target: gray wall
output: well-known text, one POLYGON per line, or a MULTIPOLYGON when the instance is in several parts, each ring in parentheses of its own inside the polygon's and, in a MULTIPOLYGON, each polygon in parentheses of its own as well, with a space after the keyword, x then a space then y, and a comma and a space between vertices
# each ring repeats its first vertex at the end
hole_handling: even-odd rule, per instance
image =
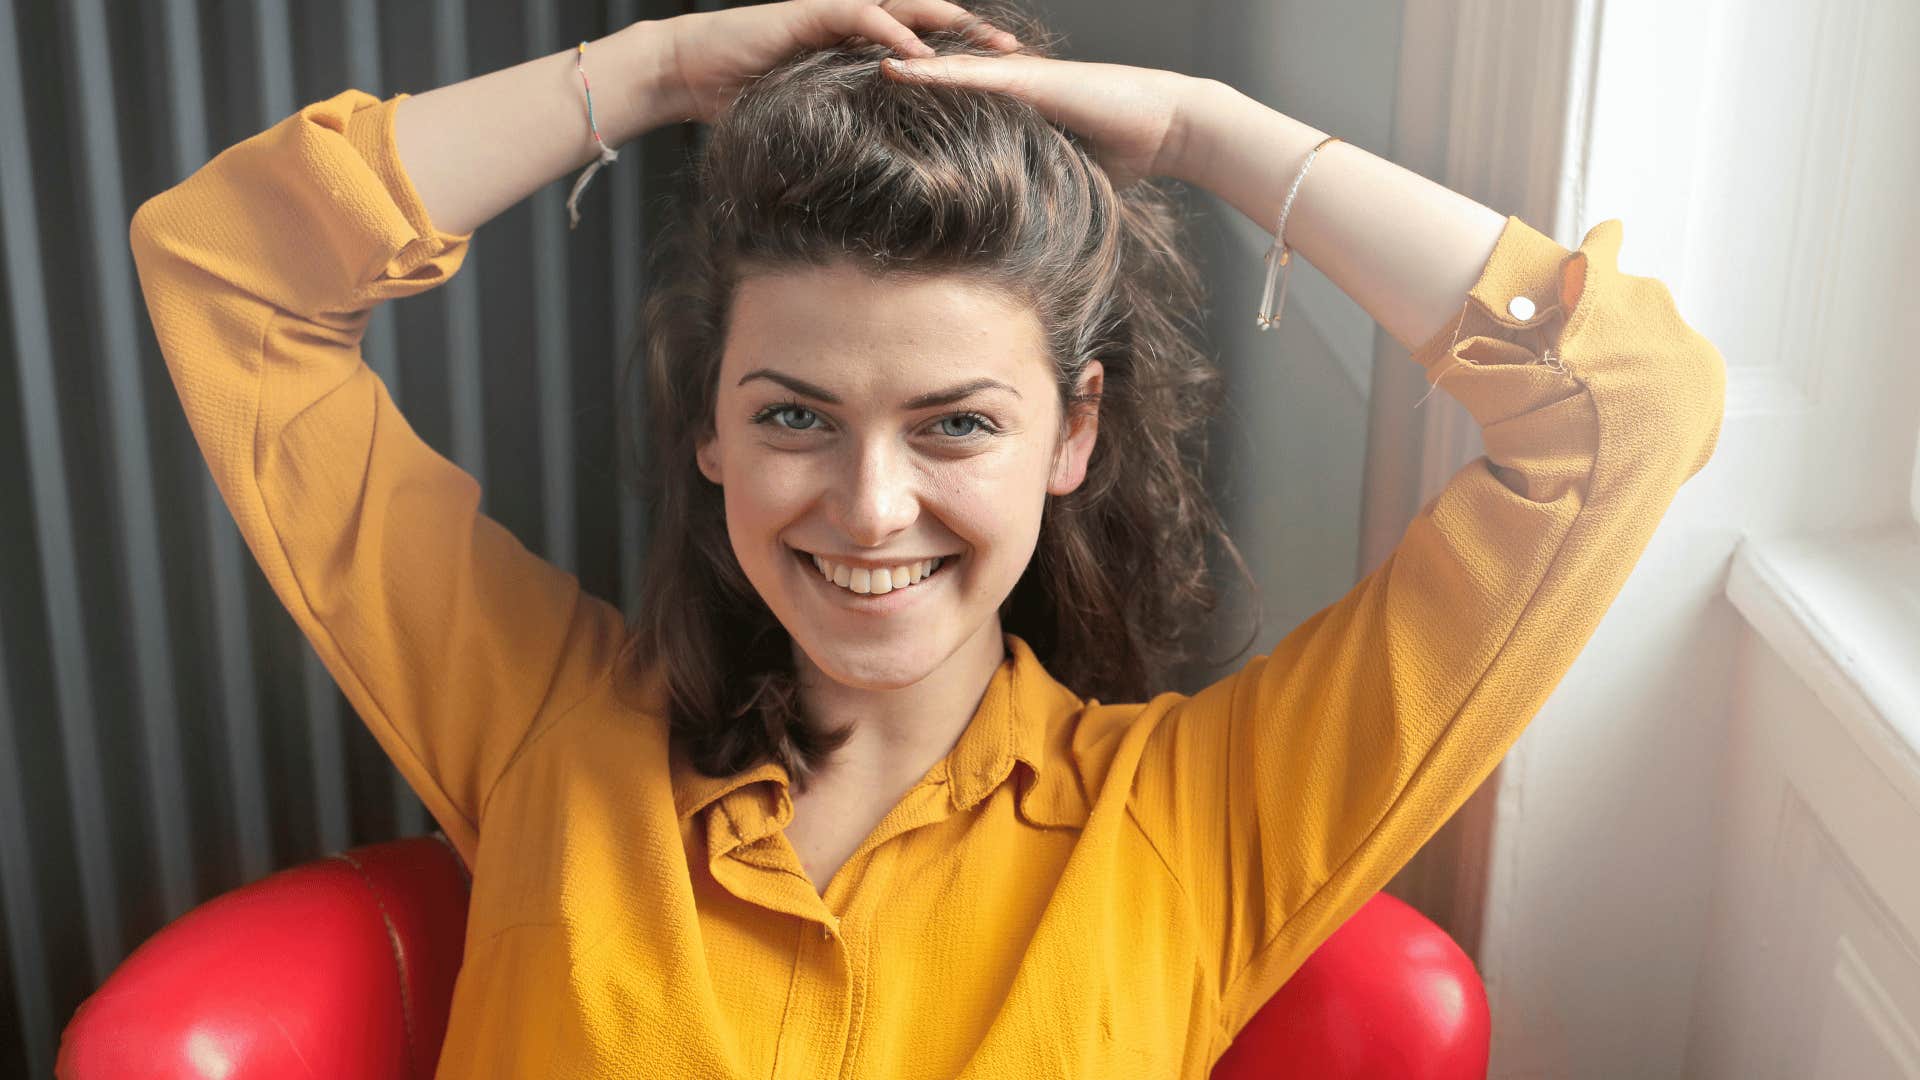
MULTIPOLYGON (((1209 338, 1229 383, 1229 412, 1216 429, 1211 481, 1231 531, 1259 584, 1260 632, 1253 644, 1227 664, 1194 672, 1185 680, 1190 690, 1269 650, 1291 628, 1345 593, 1357 579, 1361 497, 1367 438, 1367 395, 1373 361, 1374 323, 1361 308, 1302 259, 1295 262, 1281 325, 1263 333, 1254 324, 1274 222, 1255 222, 1207 192, 1195 190, 1193 238, 1209 284, 1209 338)), ((1271 107, 1385 157, 1391 148, 1403 0, 1354 0, 1337 4, 1266 0, 1170 5, 1134 0, 1049 0, 1036 6, 1066 38, 1066 58, 1164 68, 1220 80, 1271 107)), ((1246 641, 1255 600, 1224 576, 1228 605, 1217 625, 1220 652, 1246 641)))

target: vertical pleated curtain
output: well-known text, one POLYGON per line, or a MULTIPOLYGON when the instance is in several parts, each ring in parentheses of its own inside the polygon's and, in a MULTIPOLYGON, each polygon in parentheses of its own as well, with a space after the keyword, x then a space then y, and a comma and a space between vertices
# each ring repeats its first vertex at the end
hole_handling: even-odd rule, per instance
MULTIPOLYGON (((0 580, 0 953, 0 1076, 51 1076, 58 1033, 81 1000, 144 938, 197 903, 278 869, 349 847, 434 828, 272 594, 210 480, 154 340, 126 242, 132 211, 230 145, 341 89, 416 93, 572 46, 634 21, 719 5, 656 0, 197 0, 0 0, 0 580)), ((613 435, 616 373, 632 346, 648 238, 664 220, 673 174, 698 132, 687 124, 646 135, 586 192, 580 230, 568 232, 562 179, 481 229, 462 272, 444 288, 378 310, 364 352, 424 439, 482 481, 485 511, 596 594, 624 605, 633 586, 644 511, 617 483, 613 435)))

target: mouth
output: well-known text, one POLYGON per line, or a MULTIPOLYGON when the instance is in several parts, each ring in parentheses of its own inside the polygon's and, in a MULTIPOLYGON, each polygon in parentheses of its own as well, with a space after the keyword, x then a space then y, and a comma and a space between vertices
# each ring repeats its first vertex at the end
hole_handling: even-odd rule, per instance
POLYGON ((944 578, 962 556, 951 554, 885 569, 872 569, 841 565, 808 552, 790 548, 803 574, 813 579, 817 586, 841 603, 872 611, 892 611, 913 602, 944 578))

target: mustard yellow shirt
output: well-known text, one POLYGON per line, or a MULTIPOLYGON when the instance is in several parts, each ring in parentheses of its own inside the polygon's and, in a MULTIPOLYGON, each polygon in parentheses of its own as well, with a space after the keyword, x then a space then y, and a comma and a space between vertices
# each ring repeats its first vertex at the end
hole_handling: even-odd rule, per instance
POLYGON ((1244 669, 1192 696, 1166 692, 1143 704, 1083 701, 1054 681, 1017 635, 961 740, 898 804, 823 890, 809 881, 783 831, 793 807, 778 766, 707 780, 671 752, 660 710, 623 711, 608 693, 623 617, 479 512, 479 484, 417 437, 359 351, 370 310, 441 285, 461 266, 471 238, 435 230, 395 153, 389 101, 349 89, 238 144, 138 209, 129 236, 158 342, 211 473, 271 585, 366 723, 473 871, 471 915, 439 1077, 1201 1077, 1306 955, 1398 870, 1491 771, 1588 640, 1678 488, 1709 459, 1723 411, 1722 357, 1680 318, 1663 283, 1618 272, 1619 221, 1596 225, 1576 253, 1511 217, 1460 316, 1412 357, 1483 426, 1487 448, 1422 509, 1387 563, 1244 669))

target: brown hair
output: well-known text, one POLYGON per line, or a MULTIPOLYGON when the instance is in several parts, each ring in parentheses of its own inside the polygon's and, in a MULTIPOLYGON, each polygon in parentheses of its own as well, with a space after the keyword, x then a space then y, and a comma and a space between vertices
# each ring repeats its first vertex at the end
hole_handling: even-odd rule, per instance
MULTIPOLYGON (((640 597, 619 662, 629 676, 658 663, 672 739, 701 773, 719 778, 777 759, 799 789, 851 731, 820 728, 801 714, 789 636, 746 577, 730 547, 722 494, 696 468, 695 446, 714 429, 718 376, 733 292, 743 272, 850 262, 878 275, 954 275, 1005 292, 1034 308, 1044 329, 1065 416, 1095 403, 1072 394, 1088 358, 1104 362, 1099 436, 1081 487, 1045 503, 1034 559, 1001 607, 1002 628, 1025 639, 1053 676, 1083 698, 1138 702, 1157 692, 1217 604, 1204 555, 1216 538, 1250 585, 1254 584, 1201 483, 1208 421, 1220 407, 1221 377, 1197 343, 1204 294, 1168 190, 1150 179, 1119 192, 1077 138, 1011 95, 889 81, 878 68, 886 47, 852 43, 796 56, 747 86, 691 164, 692 193, 655 251, 634 366, 644 366, 645 447, 631 423, 620 425, 648 506, 649 540, 640 597)), ((974 0, 967 10, 1016 35, 1029 55, 1052 56, 1052 36, 1036 19, 1000 0, 974 0)), ((923 35, 937 53, 991 53, 957 30, 923 35)))

